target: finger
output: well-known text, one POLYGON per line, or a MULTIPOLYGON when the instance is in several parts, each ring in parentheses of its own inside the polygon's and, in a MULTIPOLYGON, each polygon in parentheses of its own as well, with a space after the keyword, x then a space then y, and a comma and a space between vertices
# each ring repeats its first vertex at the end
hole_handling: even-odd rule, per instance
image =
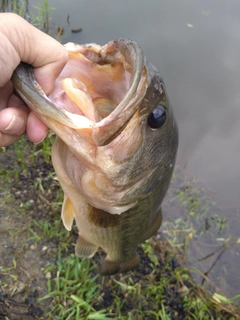
POLYGON ((21 138, 21 135, 19 136, 10 135, 6 134, 0 132, 0 147, 4 147, 9 145, 17 141, 21 138))
POLYGON ((5 57, 8 63, 5 69, 7 68, 5 76, 6 78, 8 74, 11 76, 12 72, 21 61, 27 62, 36 68, 35 73, 37 80, 45 92, 49 93, 53 87, 54 81, 61 71, 67 61, 68 54, 65 48, 57 41, 34 27, 22 18, 20 16, 10 13, 0 13, 0 33, 2 37, 1 41, 5 46, 0 48, 1 57, 5 57))
POLYGON ((13 92, 13 86, 11 82, 6 83, 3 87, 0 87, 0 110, 1 110, 7 107, 8 105, 9 98, 10 98, 13 92))
POLYGON ((1 111, 0 112, 0 132, 4 133, 8 135, 12 135, 17 136, 21 135, 25 132, 26 128, 27 120, 28 113, 25 111, 21 109, 13 108, 7 108, 1 111))
POLYGON ((35 143, 39 143, 40 142, 46 137, 48 129, 47 127, 36 115, 29 111, 28 107, 25 104, 21 98, 14 94, 13 94, 9 100, 8 105, 9 108, 15 108, 16 111, 17 109, 19 114, 20 112, 19 110, 25 111, 25 113, 28 117, 29 118, 24 118, 25 124, 26 133, 28 137, 29 140, 35 143))
MULTIPOLYGON (((37 80, 42 87, 46 94, 48 94, 52 90, 55 80, 62 70, 67 61, 68 54, 65 48, 56 40, 49 36, 32 26, 31 27, 31 32, 26 33, 25 29, 20 29, 19 32, 21 31, 22 35, 19 39, 24 39, 24 43, 21 44, 19 53, 22 61, 24 61, 30 64, 35 68, 34 71, 37 80)), ((19 30, 19 23, 17 26, 19 30)))
POLYGON ((25 103, 17 94, 13 93, 14 94, 10 95, 9 99, 8 99, 6 107, 9 108, 21 109, 22 110, 26 112, 28 116, 29 113, 29 109, 25 103))
POLYGON ((46 137, 48 130, 47 126, 32 112, 31 111, 28 117, 26 133, 28 137, 29 140, 34 143, 38 143, 40 142, 46 137))

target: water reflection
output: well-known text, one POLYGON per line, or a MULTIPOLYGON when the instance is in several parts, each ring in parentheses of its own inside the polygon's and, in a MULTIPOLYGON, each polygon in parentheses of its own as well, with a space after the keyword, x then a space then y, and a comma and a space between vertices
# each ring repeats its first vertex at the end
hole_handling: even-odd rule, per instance
POLYGON ((163 210, 164 214, 161 232, 168 239, 172 245, 180 248, 185 254, 184 259, 185 264, 192 270, 192 274, 198 283, 202 284, 205 288, 213 292, 223 292, 230 297, 239 293, 239 287, 240 279, 239 275, 240 249, 239 224, 240 222, 239 209, 219 207, 213 200, 216 196, 206 186, 197 181, 191 179, 178 167, 175 171, 175 176, 171 187, 165 200, 163 210))

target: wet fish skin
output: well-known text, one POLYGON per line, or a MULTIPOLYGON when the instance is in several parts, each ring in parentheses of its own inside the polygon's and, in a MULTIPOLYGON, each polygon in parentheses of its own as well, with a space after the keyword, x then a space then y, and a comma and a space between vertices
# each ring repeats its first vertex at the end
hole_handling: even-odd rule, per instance
MULTIPOLYGON (((64 192, 64 201, 62 209, 62 217, 65 227, 70 231, 74 218, 79 230, 79 236, 75 250, 77 255, 91 258, 100 246, 108 254, 101 267, 102 274, 113 274, 117 272, 125 272, 132 269, 138 265, 139 259, 136 253, 137 245, 153 235, 161 225, 162 218, 160 206, 168 188, 171 179, 176 157, 178 141, 178 134, 177 127, 162 79, 154 66, 147 62, 140 48, 135 42, 124 39, 120 39, 112 42, 102 47, 93 44, 81 46, 75 45, 69 45, 69 65, 79 54, 83 56, 81 66, 90 75, 84 83, 91 83, 91 77, 102 81, 103 85, 95 89, 93 85, 89 85, 88 89, 98 95, 103 90, 103 101, 114 100, 116 107, 108 114, 96 121, 82 119, 82 115, 67 111, 55 103, 55 95, 50 95, 51 102, 44 94, 34 78, 32 68, 22 63, 14 73, 12 80, 16 90, 27 104, 58 136, 52 148, 52 161, 59 180, 64 192), (164 109, 166 118, 162 126, 153 129, 149 123, 149 118, 159 105, 164 109), (115 89, 105 94, 104 89, 112 85, 115 89), (119 83, 114 80, 122 71, 122 78, 119 83), (111 74, 109 78, 104 78, 104 73, 111 74), (103 74, 101 66, 105 69, 103 74)), ((71 76, 67 65, 62 77, 71 76)))

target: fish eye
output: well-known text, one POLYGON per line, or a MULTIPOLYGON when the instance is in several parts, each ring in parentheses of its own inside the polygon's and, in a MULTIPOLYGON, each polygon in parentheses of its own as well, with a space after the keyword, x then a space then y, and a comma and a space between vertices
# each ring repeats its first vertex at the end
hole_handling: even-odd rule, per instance
POLYGON ((162 105, 158 105, 160 106, 155 107, 149 115, 148 118, 148 123, 151 128, 158 128, 162 127, 165 122, 167 117, 167 113, 165 107, 162 105))

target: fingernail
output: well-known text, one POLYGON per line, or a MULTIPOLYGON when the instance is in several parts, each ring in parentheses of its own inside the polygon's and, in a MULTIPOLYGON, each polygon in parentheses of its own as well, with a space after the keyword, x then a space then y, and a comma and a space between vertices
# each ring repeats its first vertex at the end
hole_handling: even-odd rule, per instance
POLYGON ((5 131, 9 131, 7 132, 15 133, 19 132, 22 128, 24 124, 24 120, 21 116, 15 115, 13 115, 12 119, 8 126, 3 130, 5 131))
POLYGON ((45 134, 41 140, 37 142, 34 142, 35 145, 37 145, 41 143, 46 137, 48 133, 48 129, 45 133, 45 134))
POLYGON ((47 137, 45 136, 42 138, 43 139, 37 142, 34 142, 35 145, 37 145, 43 142, 43 140, 47 137))

